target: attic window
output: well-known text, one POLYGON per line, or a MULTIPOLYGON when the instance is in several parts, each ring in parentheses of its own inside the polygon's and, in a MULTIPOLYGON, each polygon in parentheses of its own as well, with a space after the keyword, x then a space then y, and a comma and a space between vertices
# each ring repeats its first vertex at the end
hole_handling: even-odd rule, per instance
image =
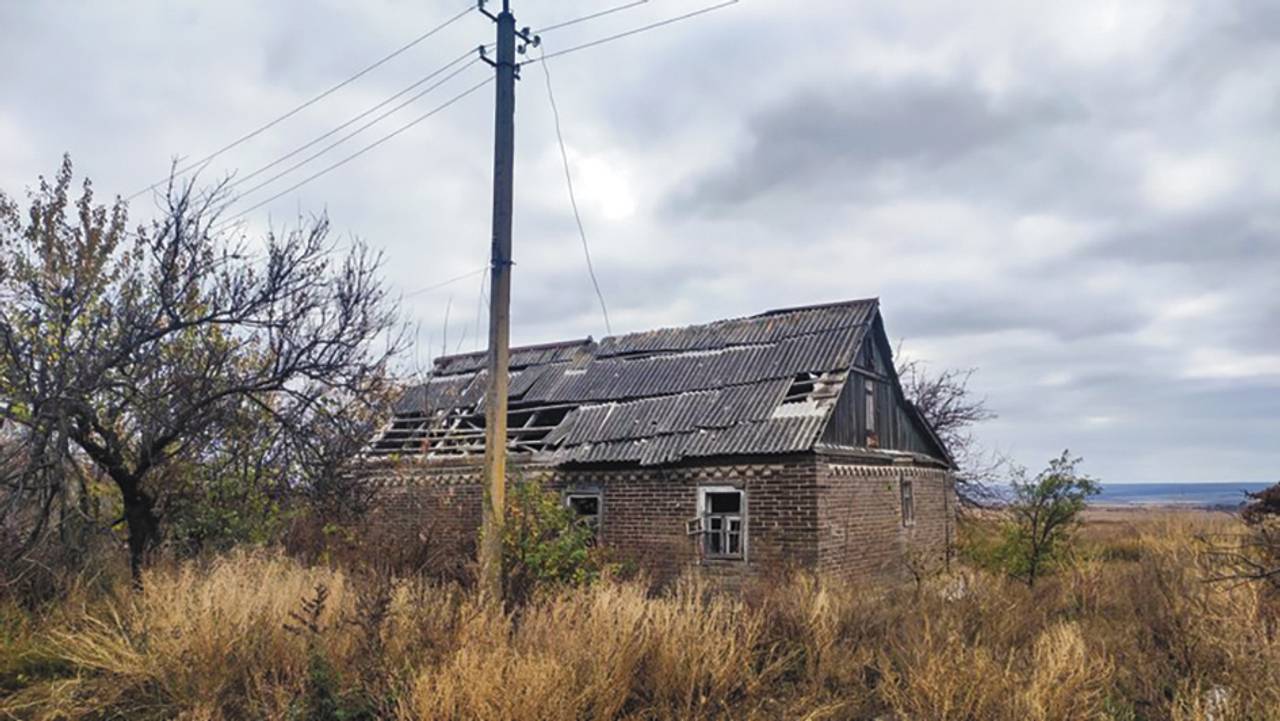
POLYGON ((881 420, 879 408, 876 402, 876 386, 874 382, 867 379, 864 383, 864 399, 865 403, 864 416, 864 421, 866 429, 866 446, 872 448, 879 447, 879 430, 881 426, 881 420))

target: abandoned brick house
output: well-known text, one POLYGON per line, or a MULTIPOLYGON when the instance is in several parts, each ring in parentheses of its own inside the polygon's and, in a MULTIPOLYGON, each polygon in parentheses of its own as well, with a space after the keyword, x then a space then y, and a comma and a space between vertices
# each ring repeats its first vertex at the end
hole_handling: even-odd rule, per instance
MULTIPOLYGON (((830 575, 902 575, 909 561, 942 561, 950 549, 955 516, 952 464, 945 448, 901 391, 876 298, 781 310, 707 324, 511 349, 509 438, 511 476, 537 477, 596 529, 598 542, 660 575, 693 566, 719 574, 803 568, 830 575)), ((482 498, 484 353, 438 358, 428 382, 410 390, 399 402, 393 419, 372 444, 372 455, 396 459, 397 478, 388 508, 396 522, 465 553, 478 535, 482 498)))

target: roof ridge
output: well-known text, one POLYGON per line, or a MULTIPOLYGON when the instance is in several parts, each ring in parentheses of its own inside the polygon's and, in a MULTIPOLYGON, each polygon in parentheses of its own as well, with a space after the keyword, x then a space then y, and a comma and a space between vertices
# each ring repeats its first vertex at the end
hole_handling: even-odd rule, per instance
POLYGON ((870 297, 766 310, 755 314, 731 317, 702 322, 689 323, 682 325, 672 325, 609 335, 601 338, 598 345, 604 345, 607 341, 630 336, 654 333, 664 331, 683 330, 700 327, 709 327, 724 324, 754 320, 779 315, 846 306, 852 306, 870 303, 879 306, 879 296, 870 297))
MULTIPOLYGON (((602 345, 609 341, 635 335, 712 326, 760 319, 774 316, 807 311, 860 305, 869 303, 879 305, 879 296, 869 297, 773 309, 750 315, 725 318, 704 322, 665 326, 604 336, 598 342, 590 335, 584 338, 553 341, 510 347, 512 353, 526 351, 546 350, 559 347, 602 345)), ((484 349, 465 353, 446 354, 433 359, 433 365, 464 359, 477 358, 485 355, 488 351, 484 349)), ((808 333, 800 333, 796 335, 805 335, 808 333)))
POLYGON ((879 305, 879 295, 870 297, 814 304, 788 307, 767 310, 752 316, 748 316, 742 319, 759 318, 782 314, 847 306, 859 305, 869 303, 879 305))
MULTIPOLYGON (((587 346, 594 343, 593 337, 589 335, 585 338, 546 342, 509 347, 509 352, 515 352, 545 350, 555 348, 575 346, 587 346)), ((457 353, 438 356, 432 361, 437 364, 441 361, 483 356, 487 354, 488 349, 482 349, 465 353, 457 353)))

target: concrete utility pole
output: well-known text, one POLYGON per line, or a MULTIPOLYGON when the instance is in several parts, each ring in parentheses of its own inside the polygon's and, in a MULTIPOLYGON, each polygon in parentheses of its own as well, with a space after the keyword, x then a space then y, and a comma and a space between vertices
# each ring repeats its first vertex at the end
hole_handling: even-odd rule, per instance
POLYGON ((517 33, 515 19, 510 10, 509 0, 503 0, 503 10, 497 17, 484 10, 481 0, 480 10, 496 22, 497 30, 496 61, 486 59, 496 70, 496 97, 494 175, 491 258, 490 307, 486 395, 485 400, 485 463, 486 495, 483 508, 483 524, 480 551, 480 583, 482 591, 492 601, 502 600, 502 527, 504 519, 507 428, 511 261, 512 251, 515 81, 518 77, 518 67, 515 60, 517 36, 527 43, 536 43, 525 30, 517 33))

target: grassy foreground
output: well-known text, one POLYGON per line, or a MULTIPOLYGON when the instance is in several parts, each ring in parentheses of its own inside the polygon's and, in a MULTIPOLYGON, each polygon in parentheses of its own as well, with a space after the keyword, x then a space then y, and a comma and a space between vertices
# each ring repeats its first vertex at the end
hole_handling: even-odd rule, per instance
POLYGON ((1204 583, 1201 532, 1230 532, 1235 522, 1222 515, 1151 513, 1140 516, 1098 515, 1087 527, 1077 556, 1033 589, 966 565, 915 587, 889 590, 818 584, 803 576, 761 584, 734 596, 710 593, 689 579, 656 593, 637 583, 603 581, 588 589, 543 596, 513 616, 486 611, 464 590, 413 579, 388 581, 303 565, 278 553, 248 552, 153 570, 143 592, 84 584, 55 606, 36 613, 0 607, 0 719, 476 719, 497 720, 746 718, 751 719, 1280 719, 1280 602, 1259 586, 1204 583))

